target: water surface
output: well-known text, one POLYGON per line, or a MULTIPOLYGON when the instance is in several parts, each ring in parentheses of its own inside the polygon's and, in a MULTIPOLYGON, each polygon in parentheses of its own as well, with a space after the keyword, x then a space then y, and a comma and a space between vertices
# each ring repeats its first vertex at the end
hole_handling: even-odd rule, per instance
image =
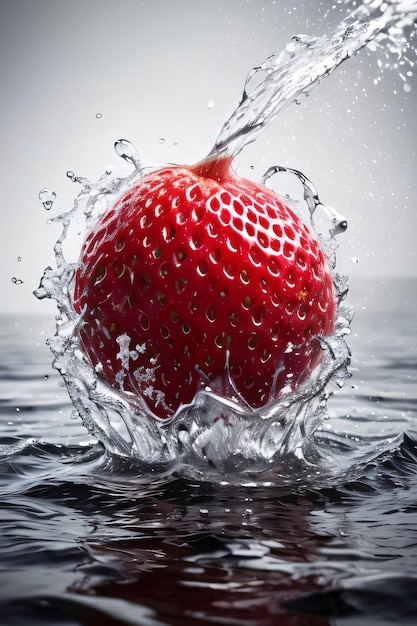
POLYGON ((226 475, 218 480, 192 480, 109 456, 77 420, 71 419, 72 408, 44 341, 55 329, 51 316, 1 316, 0 412, 1 515, 0 609, 4 626, 58 624, 69 626, 221 624, 314 626, 341 625, 414 624, 417 613, 417 333, 417 285, 415 281, 353 282, 350 299, 356 310, 349 342, 353 354, 350 380, 328 401, 331 417, 317 434, 317 448, 331 453, 331 462, 340 464, 340 475, 329 481, 323 473, 306 481, 295 466, 293 484, 231 485, 226 475))

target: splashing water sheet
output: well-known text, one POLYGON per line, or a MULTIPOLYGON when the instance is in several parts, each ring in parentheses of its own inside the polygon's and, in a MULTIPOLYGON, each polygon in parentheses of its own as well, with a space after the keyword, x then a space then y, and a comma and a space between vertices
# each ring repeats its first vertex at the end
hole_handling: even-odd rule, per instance
MULTIPOLYGON (((62 503, 71 507, 71 523, 56 550, 61 563, 67 553, 68 567, 61 572, 52 555, 47 558, 66 591, 55 595, 40 591, 43 582, 33 582, 22 609, 12 590, 4 612, 11 625, 30 623, 30 611, 35 607, 44 623, 92 624, 98 619, 104 624, 189 624, 222 623, 326 626, 340 624, 385 624, 392 618, 410 624, 417 608, 413 599, 417 589, 415 535, 408 513, 415 511, 413 480, 417 474, 417 450, 414 442, 416 405, 411 402, 396 410, 382 395, 378 402, 388 402, 383 417, 373 420, 363 414, 365 399, 358 396, 356 408, 344 390, 350 379, 351 352, 364 348, 350 337, 354 311, 349 304, 349 277, 339 272, 337 258, 338 239, 347 230, 349 217, 322 203, 325 193, 297 169, 271 163, 259 183, 272 190, 314 231, 330 268, 337 302, 336 322, 332 337, 320 337, 323 358, 311 375, 295 389, 251 411, 240 400, 226 366, 230 393, 221 392, 209 382, 165 421, 149 415, 145 403, 132 405, 127 394, 107 384, 85 354, 78 331, 83 315, 74 308, 74 277, 85 237, 122 194, 151 170, 129 139, 116 139, 115 152, 124 162, 121 175, 108 168, 95 182, 68 170, 67 177, 80 187, 72 209, 48 221, 60 224, 62 230, 54 248, 55 266, 46 268, 35 296, 57 301, 56 332, 47 339, 57 377, 65 387, 73 406, 71 429, 87 430, 92 439, 73 450, 34 440, 1 443, 0 453, 6 476, 12 466, 21 480, 20 492, 25 504, 14 505, 14 484, 5 484, 4 493, 27 527, 33 498, 47 498, 51 533, 57 535, 62 503), (383 493, 387 488, 407 545, 387 539, 377 517, 392 512, 383 493), (27 459, 34 455, 39 463, 38 484, 31 488, 25 475, 27 459), (60 458, 60 470, 48 486, 48 465, 60 458), (76 541, 82 545, 84 557, 65 547, 76 541), (354 429, 361 420, 366 426, 358 436, 354 429), (59 493, 68 493, 68 499, 59 504, 59 493)), ((282 51, 249 72, 239 105, 223 125, 208 158, 239 153, 274 121, 279 124, 279 115, 364 47, 388 49, 390 58, 414 66, 410 44, 417 17, 416 2, 372 1, 346 3, 346 16, 330 37, 294 36, 282 51)), ((42 188, 38 199, 48 212, 59 204, 59 197, 51 188, 42 188)), ((120 355, 135 358, 141 346, 131 346, 129 337, 119 336, 120 355)), ((14 544, 13 520, 6 520, 6 540, 10 536, 9 550, 14 544)), ((404 365, 404 379, 411 380, 414 364, 404 365)), ((370 383, 366 400, 375 394, 370 383)), ((392 347, 386 342, 387 362, 392 347)), ((16 582, 11 575, 10 591, 16 582)))
MULTIPOLYGON (((124 177, 116 177, 108 170, 95 184, 68 171, 68 177, 83 186, 71 211, 54 219, 63 223, 63 231, 55 246, 56 269, 47 268, 35 296, 55 298, 60 312, 56 335, 48 341, 55 356, 54 364, 63 377, 76 412, 90 432, 103 442, 109 452, 147 463, 165 463, 169 468, 207 477, 214 467, 221 472, 230 471, 242 481, 242 476, 256 474, 257 478, 286 480, 286 467, 292 477, 294 460, 310 476, 311 468, 320 469, 331 479, 341 469, 329 459, 330 449, 320 453, 315 436, 317 429, 328 416, 327 403, 332 387, 341 386, 348 375, 349 349, 344 338, 349 334, 352 312, 344 303, 348 288, 348 278, 338 274, 336 260, 336 237, 347 229, 347 219, 322 203, 314 186, 300 171, 281 166, 270 166, 260 182, 273 188, 315 231, 331 266, 338 304, 337 322, 333 337, 323 340, 324 359, 312 377, 292 393, 256 411, 246 411, 233 396, 219 395, 208 385, 204 391, 197 393, 193 402, 180 408, 169 422, 150 419, 145 410, 132 409, 126 397, 103 382, 84 354, 76 332, 81 319, 72 304, 73 278, 83 236, 108 209, 119 195, 143 175, 141 161, 135 147, 125 138, 115 142, 116 153, 133 167, 131 173, 124 177)), ((264 64, 249 73, 240 104, 223 126, 209 157, 214 159, 228 150, 234 156, 269 126, 284 108, 295 101, 366 45, 388 43, 400 53, 406 42, 407 29, 412 27, 415 11, 414 3, 373 3, 360 4, 336 30, 333 37, 294 36, 280 55, 268 58, 264 64)), ((39 197, 49 210, 56 194, 43 188, 39 197)), ((379 455, 382 451, 378 445, 372 452, 379 455)), ((370 446, 366 452, 367 459, 372 454, 370 446)), ((389 450, 393 441, 383 443, 389 450)))

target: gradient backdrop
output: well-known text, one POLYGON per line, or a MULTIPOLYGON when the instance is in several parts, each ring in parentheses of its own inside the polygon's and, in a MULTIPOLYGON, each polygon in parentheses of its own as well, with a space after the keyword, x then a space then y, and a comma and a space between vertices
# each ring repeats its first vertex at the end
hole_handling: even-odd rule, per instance
MULTIPOLYGON (((349 11, 345 3, 330 1, 241 0, 0 0, 1 128, 0 172, 2 177, 0 246, 1 262, 1 311, 54 311, 54 303, 38 302, 32 294, 46 265, 53 263, 52 247, 60 228, 46 224, 47 219, 69 209, 80 187, 65 176, 68 170, 95 180, 108 165, 121 164, 112 147, 116 138, 127 138, 138 148, 143 164, 194 162, 207 154, 222 124, 239 102, 247 72, 271 54, 278 54, 294 34, 322 35, 329 32, 349 11), (46 212, 37 197, 42 187, 51 187, 58 195, 52 211, 46 212)), ((281 163, 301 170, 316 184, 322 201, 346 215, 350 224, 339 251, 340 270, 351 274, 351 283, 361 276, 375 276, 375 288, 390 276, 417 276, 415 245, 417 184, 416 167, 417 76, 400 77, 412 68, 381 70, 387 62, 384 52, 364 50, 316 87, 298 106, 293 105, 239 157, 238 173, 258 180, 268 166, 281 163)), ((415 48, 409 54, 416 60, 415 48)))

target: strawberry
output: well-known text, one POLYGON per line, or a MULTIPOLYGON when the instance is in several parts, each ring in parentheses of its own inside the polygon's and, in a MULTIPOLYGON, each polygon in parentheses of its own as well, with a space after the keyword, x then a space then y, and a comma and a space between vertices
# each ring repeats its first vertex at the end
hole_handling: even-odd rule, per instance
POLYGON ((132 405, 158 418, 171 418, 181 406, 191 402, 198 390, 209 385, 213 391, 231 396, 249 410, 257 409, 293 390, 311 373, 323 356, 318 336, 329 336, 333 331, 336 305, 331 276, 324 254, 308 226, 269 189, 234 175, 231 170, 231 157, 221 155, 189 167, 171 166, 144 175, 105 213, 87 236, 75 276, 74 307, 80 315, 79 335, 85 352, 101 377, 126 395, 132 405))

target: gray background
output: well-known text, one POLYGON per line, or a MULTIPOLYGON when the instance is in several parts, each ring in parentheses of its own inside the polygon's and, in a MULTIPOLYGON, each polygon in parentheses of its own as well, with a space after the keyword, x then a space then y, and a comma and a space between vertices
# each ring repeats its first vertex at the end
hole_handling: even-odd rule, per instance
MULTIPOLYGON (((137 148, 144 164, 196 162, 209 151, 222 125, 239 102, 247 72, 271 54, 278 54, 294 34, 322 35, 329 32, 349 12, 345 3, 313 0, 305 5, 300 1, 199 0, 0 0, 1 130, 0 170, 1 174, 1 311, 54 311, 54 303, 38 302, 32 294, 46 265, 53 264, 52 248, 60 229, 45 220, 71 208, 79 187, 66 177, 67 170, 94 180, 110 165, 121 164, 112 146, 119 137, 128 138, 137 148), (42 187, 51 187, 58 195, 52 211, 46 212, 37 197, 42 187), (13 276, 24 282, 15 285, 13 276)), ((408 77, 409 92, 399 74, 412 68, 388 69, 384 52, 363 50, 320 84, 298 106, 292 105, 252 144, 245 149, 236 163, 239 174, 258 180, 269 165, 282 164, 302 170, 317 186, 321 199, 348 217, 349 229, 340 242, 339 269, 350 274, 352 284, 361 277, 375 277, 375 288, 390 277, 416 276, 416 151, 417 77, 408 77)), ((408 53, 416 60, 415 48, 408 53)))

